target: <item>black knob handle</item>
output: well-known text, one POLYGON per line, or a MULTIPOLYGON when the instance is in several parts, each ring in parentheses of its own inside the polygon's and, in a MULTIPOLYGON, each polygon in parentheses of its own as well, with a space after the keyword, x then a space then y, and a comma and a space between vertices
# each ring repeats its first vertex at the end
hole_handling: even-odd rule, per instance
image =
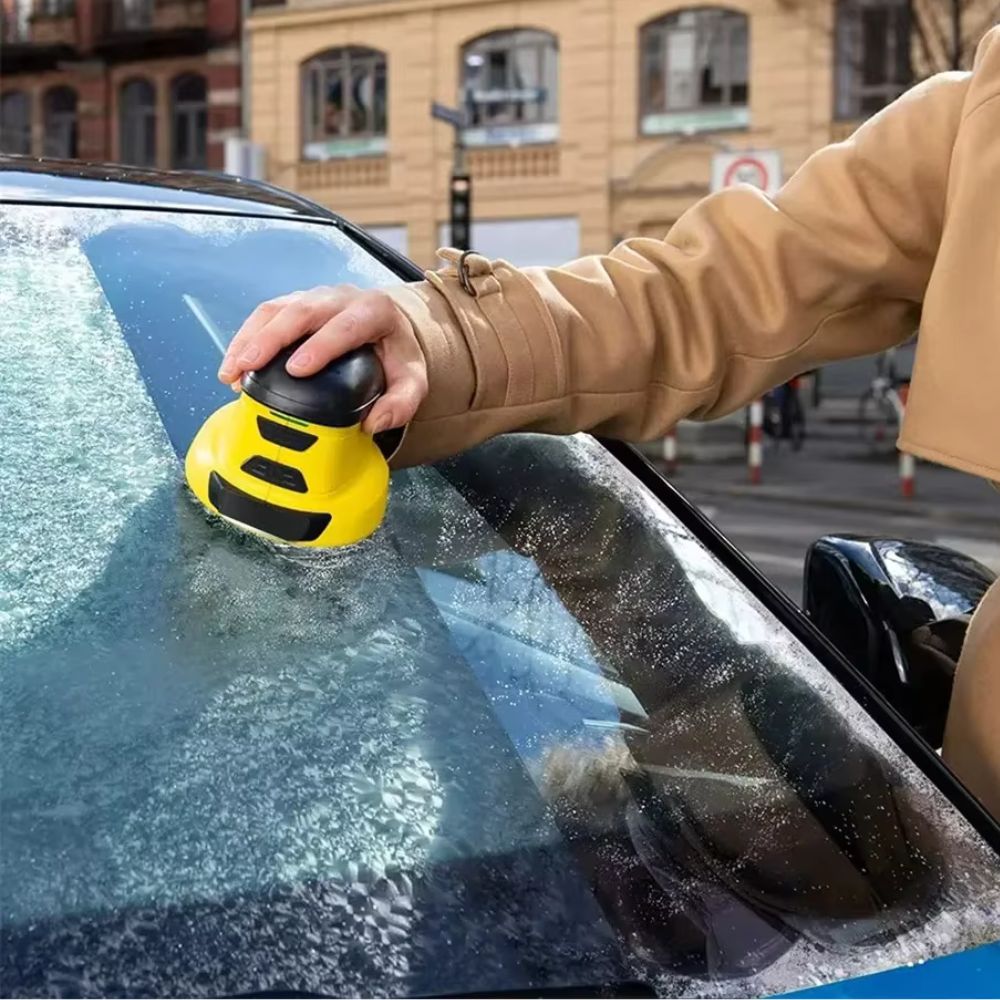
POLYGON ((374 350, 369 344, 342 355, 314 375, 302 378, 293 376, 286 371, 286 363, 302 341, 281 351, 261 369, 246 373, 242 380, 243 390, 255 401, 275 411, 313 423, 333 427, 347 427, 360 423, 385 389, 384 373, 374 350))

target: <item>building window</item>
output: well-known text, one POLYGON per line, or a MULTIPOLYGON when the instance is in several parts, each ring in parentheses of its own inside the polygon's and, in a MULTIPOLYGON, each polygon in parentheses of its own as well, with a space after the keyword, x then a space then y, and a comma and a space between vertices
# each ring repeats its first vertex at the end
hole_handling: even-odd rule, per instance
POLYGON ((302 155, 304 159, 325 159, 333 157, 384 154, 387 148, 387 63, 384 53, 367 48, 347 47, 327 51, 303 63, 302 76, 304 118, 302 155))
POLYGON ((737 12, 716 8, 699 8, 673 13, 643 26, 640 35, 640 130, 644 135, 747 127, 749 123, 749 30, 747 17, 737 12))
POLYGON ((156 165, 156 98, 154 85, 146 79, 134 79, 123 84, 119 93, 119 131, 120 159, 127 164, 151 167, 156 165))
POLYGON ((16 44, 29 42, 31 38, 30 22, 32 11, 31 0, 4 0, 0 5, 0 44, 16 44))
POLYGON ((127 32, 148 30, 154 26, 154 0, 104 0, 111 8, 113 30, 127 32))
POLYGON ((912 81, 910 52, 911 34, 910 3, 906 0, 840 0, 837 7, 836 36, 836 116, 842 119, 859 119, 875 113, 906 90, 912 81))
POLYGON ((176 78, 171 89, 171 113, 172 133, 171 166, 176 169, 198 170, 207 167, 207 107, 205 78, 195 74, 187 74, 176 78))
POLYGON ((558 46, 556 38, 547 32, 531 29, 513 29, 490 34, 470 42, 463 48, 461 71, 461 102, 465 110, 468 124, 463 137, 468 145, 515 144, 529 142, 551 142, 558 139, 558 46))
POLYGON ((58 158, 69 159, 77 157, 77 94, 71 87, 57 87, 51 89, 45 94, 43 102, 44 132, 44 155, 58 158))
POLYGON ((20 91, 11 91, 0 96, 0 150, 6 153, 17 154, 31 154, 31 100, 27 93, 20 91))
POLYGON ((73 15, 75 10, 75 4, 74 0, 37 0, 35 11, 38 16, 52 18, 68 17, 73 15))

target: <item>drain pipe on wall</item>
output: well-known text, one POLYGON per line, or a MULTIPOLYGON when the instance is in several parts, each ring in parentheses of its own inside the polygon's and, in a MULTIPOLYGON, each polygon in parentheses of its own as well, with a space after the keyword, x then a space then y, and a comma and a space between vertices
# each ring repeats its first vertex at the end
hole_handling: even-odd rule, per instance
POLYGON ((251 8, 251 0, 240 0, 240 61, 241 133, 244 140, 250 140, 250 61, 247 28, 247 23, 251 8))

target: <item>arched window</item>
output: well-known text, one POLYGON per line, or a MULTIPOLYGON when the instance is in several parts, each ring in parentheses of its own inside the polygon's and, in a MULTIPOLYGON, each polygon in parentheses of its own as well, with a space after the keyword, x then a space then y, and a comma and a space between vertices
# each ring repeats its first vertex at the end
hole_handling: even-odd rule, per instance
POLYGON ((205 77, 195 74, 186 74, 174 79, 171 89, 171 166, 176 169, 204 169, 207 165, 207 106, 205 77))
POLYGON ((836 117, 843 119, 859 119, 874 113, 900 95, 912 83, 911 50, 911 6, 908 0, 839 0, 836 10, 836 117))
POLYGON ((492 33, 469 42, 462 50, 461 82, 461 101, 467 116, 466 142, 475 145, 527 142, 550 142, 558 139, 558 42, 552 34, 534 29, 512 29, 492 33))
POLYGON ((386 151, 387 117, 387 63, 384 53, 368 48, 346 47, 327 51, 306 61, 302 68, 303 108, 303 158, 308 159, 325 159, 330 157, 380 154, 386 151))
POLYGON ((686 131, 745 127, 748 123, 749 71, 749 33, 747 17, 740 13, 719 8, 699 8, 675 12, 645 25, 640 31, 640 130, 644 135, 686 131))
POLYGON ((59 158, 74 158, 78 155, 77 146, 77 92, 69 87, 61 86, 46 91, 43 101, 44 137, 44 155, 59 158))
POLYGON ((128 164, 151 167, 156 165, 156 99, 155 88, 149 80, 139 78, 128 81, 121 86, 119 94, 119 136, 121 161, 128 164))
POLYGON ((31 154, 31 100, 29 95, 22 91, 11 91, 0 96, 0 150, 7 153, 20 154, 31 154))

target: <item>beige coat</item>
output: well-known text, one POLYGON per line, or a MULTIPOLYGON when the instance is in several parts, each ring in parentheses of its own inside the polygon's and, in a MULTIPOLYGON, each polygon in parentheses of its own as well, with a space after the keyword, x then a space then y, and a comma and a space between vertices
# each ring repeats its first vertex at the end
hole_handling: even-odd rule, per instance
MULTIPOLYGON (((633 441, 660 436, 682 418, 711 419, 731 412, 798 373, 838 359, 877 352, 921 332, 901 446, 917 456, 1000 481, 1000 435, 992 422, 1000 356, 1000 31, 995 28, 981 44, 973 73, 943 74, 920 85, 861 127, 851 140, 818 151, 771 200, 752 188, 731 189, 706 198, 683 215, 664 240, 634 239, 607 255, 584 258, 560 268, 518 268, 472 254, 465 288, 458 277, 454 250, 443 253, 451 266, 392 294, 414 324, 428 360, 430 391, 396 459, 397 465, 432 460, 512 429, 560 433, 588 430, 633 441)), ((972 625, 956 683, 944 752, 966 783, 1000 817, 1000 589, 994 587, 972 625)))

